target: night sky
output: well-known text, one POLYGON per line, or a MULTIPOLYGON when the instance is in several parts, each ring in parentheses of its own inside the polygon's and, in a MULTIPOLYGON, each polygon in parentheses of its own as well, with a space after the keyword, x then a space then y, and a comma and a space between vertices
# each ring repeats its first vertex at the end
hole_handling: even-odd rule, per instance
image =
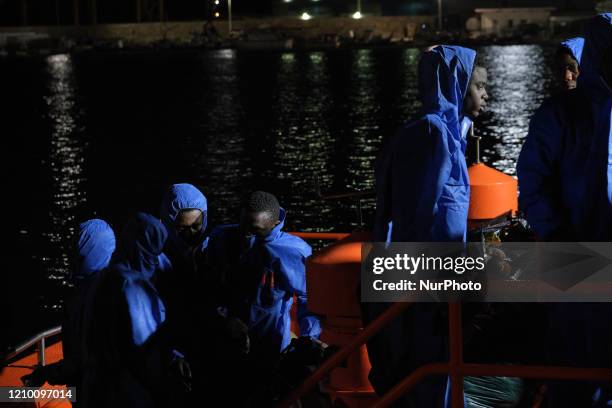
MULTIPOLYGON (((294 0, 288 4, 283 4, 283 0, 232 0, 235 16, 269 16, 286 12, 291 14, 309 7, 320 7, 327 15, 345 15, 353 10, 356 0, 294 0)), ((594 6, 594 0, 443 0, 444 14, 468 16, 475 7, 514 7, 537 6, 554 6, 561 10, 576 11, 592 11, 594 6)), ((26 0, 30 25, 51 24, 70 24, 72 20, 72 0, 26 0)), ((211 16, 215 7, 219 7, 224 15, 226 0, 220 0, 220 6, 214 6, 214 0, 164 0, 166 7, 166 18, 173 21, 190 20, 200 20, 211 16)), ((437 0, 363 0, 365 10, 372 4, 380 4, 380 9, 384 15, 413 14, 427 14, 436 12, 437 0)), ((98 0, 98 22, 128 22, 135 21, 135 2, 128 0, 98 0)), ((23 4, 24 0, 0 0, 0 25, 18 25, 22 22, 23 4)), ((89 0, 79 0, 81 22, 87 25, 89 17, 89 0)), ((142 0, 146 10, 150 8, 152 21, 158 15, 155 9, 156 0, 142 0)))

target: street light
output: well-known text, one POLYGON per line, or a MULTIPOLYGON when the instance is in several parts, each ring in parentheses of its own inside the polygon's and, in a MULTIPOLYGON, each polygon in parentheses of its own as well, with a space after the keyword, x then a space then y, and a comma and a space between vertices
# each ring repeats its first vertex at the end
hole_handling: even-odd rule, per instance
POLYGON ((228 20, 228 32, 231 36, 232 30, 233 32, 232 19, 232 0, 227 0, 228 20))
POLYGON ((357 19, 361 19, 363 16, 361 12, 361 0, 357 0, 357 8, 356 12, 352 14, 352 18, 357 19))
POLYGON ((300 17, 303 20, 310 20, 312 17, 309 13, 305 12, 304 11, 300 17))

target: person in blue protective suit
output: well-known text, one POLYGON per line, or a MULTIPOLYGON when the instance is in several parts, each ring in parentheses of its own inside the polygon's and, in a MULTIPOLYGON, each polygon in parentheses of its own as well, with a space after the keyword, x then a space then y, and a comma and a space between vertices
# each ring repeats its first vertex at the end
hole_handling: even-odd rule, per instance
POLYGON ((108 223, 99 219, 92 219, 84 222, 79 225, 76 254, 70 280, 75 288, 75 293, 66 303, 66 318, 62 325, 62 334, 63 360, 56 363, 40 367, 31 374, 22 378, 27 386, 40 386, 46 381, 53 385, 60 384, 79 387, 82 368, 82 338, 83 314, 90 285, 100 271, 108 266, 116 244, 114 231, 108 223))
POLYGON ((584 46, 584 38, 580 37, 575 37, 562 42, 555 53, 553 69, 557 80, 559 84, 560 89, 565 90, 570 90, 576 88, 577 84, 577 80, 580 74, 580 63, 584 46))
MULTIPOLYGON (((576 89, 546 100, 532 117, 528 134, 517 164, 520 190, 519 202, 530 224, 542 241, 609 241, 612 236, 612 158, 610 119, 612 109, 612 13, 597 15, 588 23, 580 66, 581 72, 576 89)), ((570 303, 555 303, 548 307, 548 355, 550 364, 589 367, 612 367, 612 333, 607 322, 612 312, 608 304, 570 303)), ((552 407, 605 406, 610 399, 610 392, 604 387, 596 394, 594 384, 583 382, 555 382, 550 383, 548 389, 548 404, 552 407)))
POLYGON ((161 222, 148 214, 139 213, 127 223, 120 238, 118 247, 110 265, 94 283, 86 311, 83 386, 79 398, 84 407, 156 407, 169 405, 169 390, 180 389, 172 386, 184 383, 188 389, 189 368, 181 354, 173 350, 169 344, 168 335, 164 329, 165 307, 151 281, 158 265, 159 258, 167 238, 167 231, 161 222))
MULTIPOLYGON (((204 304, 200 304, 202 286, 206 284, 202 279, 207 276, 202 273, 202 267, 203 252, 208 242, 205 232, 207 224, 207 200, 203 193, 194 186, 186 183, 173 184, 165 194, 162 200, 160 213, 162 221, 168 231, 169 238, 164 248, 164 253, 167 257, 168 263, 156 277, 156 286, 167 308, 168 322, 180 343, 182 349, 188 356, 193 353, 195 346, 191 340, 194 336, 192 332, 197 325, 198 319, 202 315, 204 304)), ((205 300, 210 297, 204 296, 205 300)))
POLYGON ((161 208, 161 218, 168 231, 169 239, 166 245, 164 252, 169 258, 174 267, 185 269, 184 273, 195 274, 199 257, 206 246, 207 240, 205 234, 207 223, 207 198, 195 186, 185 183, 173 184, 163 197, 161 208))
MULTIPOLYGON (((419 117, 402 126, 399 131, 385 142, 375 167, 377 203, 373 240, 380 242, 466 241, 467 217, 469 201, 469 182, 465 157, 466 137, 472 121, 483 109, 488 98, 486 91, 487 74, 485 69, 475 65, 476 51, 460 47, 443 45, 430 48, 422 54, 418 68, 418 90, 423 107, 419 117)), ((427 363, 446 360, 446 321, 443 308, 437 305, 417 304, 390 324, 368 342, 368 352, 372 366, 369 377, 378 394, 383 394, 413 370, 427 363)), ((401 403, 419 407, 437 407, 443 405, 446 377, 431 378, 421 384, 401 403)), ((363 303, 362 307, 365 324, 374 319, 387 308, 387 304, 363 303)))
POLYGON ((311 255, 311 247, 301 239, 281 231, 285 222, 286 213, 272 194, 256 190, 248 196, 241 205, 240 224, 220 226, 211 235, 207 253, 211 269, 219 281, 228 315, 237 317, 247 324, 250 341, 250 370, 255 376, 250 378, 264 381, 276 362, 282 350, 289 345, 291 337, 290 312, 295 294, 297 301, 297 314, 301 336, 319 337, 321 331, 319 319, 307 310, 307 298, 305 268, 305 259, 311 255))
POLYGON ((381 242, 465 241, 467 228, 467 213, 469 202, 469 181, 465 159, 466 137, 473 118, 479 115, 486 104, 488 96, 485 89, 487 78, 486 69, 474 66, 475 51, 460 47, 438 46, 423 54, 419 63, 419 94, 423 105, 421 117, 406 124, 392 137, 386 141, 375 168, 377 205, 374 233, 375 240, 381 242))
POLYGON ((223 380, 232 381, 227 378, 222 379, 222 367, 244 356, 248 341, 244 324, 231 318, 226 318, 218 313, 216 307, 219 300, 214 290, 210 290, 213 283, 204 261, 204 256, 208 241, 205 233, 207 224, 207 199, 201 191, 191 184, 182 183, 172 185, 164 195, 161 206, 161 218, 168 231, 169 238, 164 248, 168 263, 158 275, 155 283, 166 306, 168 331, 172 333, 174 342, 185 354, 193 371, 194 403, 198 404, 199 392, 219 392, 223 380))
POLYGON ((606 25, 609 14, 599 16, 594 20, 581 57, 581 72, 576 89, 548 98, 532 117, 528 135, 522 148, 517 165, 520 190, 519 203, 530 225, 541 240, 556 241, 591 241, 608 240, 612 236, 609 193, 612 189, 612 174, 608 159, 611 150, 609 146, 610 89, 604 78, 605 72, 601 72, 603 59, 610 40, 605 38, 610 29, 606 25))

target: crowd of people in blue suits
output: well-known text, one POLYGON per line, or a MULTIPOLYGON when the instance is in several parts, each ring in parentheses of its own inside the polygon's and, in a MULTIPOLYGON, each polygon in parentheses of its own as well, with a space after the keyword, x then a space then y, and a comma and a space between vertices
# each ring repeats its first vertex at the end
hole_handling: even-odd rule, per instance
POLYGON ((296 298, 300 336, 316 339, 320 333, 319 318, 307 311, 305 261, 312 249, 306 242, 283 231, 286 213, 273 194, 260 191, 253 192, 242 201, 239 224, 220 226, 207 235, 207 202, 204 194, 191 184, 174 184, 167 192, 162 201, 161 220, 145 213, 139 213, 128 221, 117 238, 109 224, 97 218, 80 224, 73 280, 76 289, 63 328, 64 359, 58 363, 40 368, 24 379, 30 386, 45 382, 77 386, 78 404, 84 407, 147 407, 201 404, 212 395, 221 395, 232 406, 258 406, 266 404, 265 390, 282 350, 291 342, 290 310, 296 298))
MULTIPOLYGON (((76 385, 81 407, 147 407, 189 404, 195 390, 213 391, 232 406, 267 404, 253 396, 271 375, 280 353, 291 343, 290 312, 295 298, 300 335, 317 339, 321 331, 319 318, 308 311, 305 264, 312 251, 308 243, 283 231, 286 213, 272 193, 254 191, 242 201, 238 223, 208 230, 207 201, 203 193, 191 184, 174 184, 166 193, 161 204, 161 219, 140 212, 126 224, 118 239, 107 222, 95 219, 80 224, 76 264, 72 278, 77 289, 63 331, 64 361, 33 372, 27 379, 32 385, 44 381, 76 385)), ((540 241, 610 241, 612 234, 612 14, 600 14, 591 20, 583 37, 564 41, 555 55, 561 92, 545 101, 533 116, 517 165, 521 208, 540 241)), ((478 65, 476 51, 458 46, 438 45, 423 51, 417 70, 422 113, 385 141, 375 168, 377 208, 372 238, 380 242, 466 241, 470 187, 465 156, 468 130, 487 104, 487 70, 478 65)), ((435 324, 440 311, 439 305, 421 304, 383 330, 367 345, 372 365, 370 379, 378 393, 384 393, 408 372, 425 363, 446 360, 447 337, 435 324)), ((612 365, 612 354, 609 327, 610 309, 605 305, 570 305, 558 304, 548 310, 551 362, 565 357, 566 365, 612 365)), ((549 407, 589 407, 608 402, 607 389, 596 384, 549 384, 549 407)), ((418 385, 402 406, 443 407, 447 378, 433 379, 418 385)), ((372 304, 364 309, 364 320, 371 320, 389 305, 372 304)))

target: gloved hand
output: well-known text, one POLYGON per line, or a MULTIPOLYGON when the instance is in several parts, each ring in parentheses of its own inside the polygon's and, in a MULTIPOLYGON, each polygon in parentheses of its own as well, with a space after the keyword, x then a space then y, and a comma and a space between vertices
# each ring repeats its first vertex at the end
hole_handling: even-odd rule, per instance
POLYGON ((185 392, 190 392, 192 387, 192 376, 191 369, 187 361, 182 357, 176 356, 172 361, 170 367, 170 376, 179 387, 185 392))
POLYGON ((248 327, 239 318, 230 317, 225 319, 222 329, 221 342, 219 349, 228 354, 227 357, 233 357, 244 356, 250 352, 250 339, 248 333, 248 327))

